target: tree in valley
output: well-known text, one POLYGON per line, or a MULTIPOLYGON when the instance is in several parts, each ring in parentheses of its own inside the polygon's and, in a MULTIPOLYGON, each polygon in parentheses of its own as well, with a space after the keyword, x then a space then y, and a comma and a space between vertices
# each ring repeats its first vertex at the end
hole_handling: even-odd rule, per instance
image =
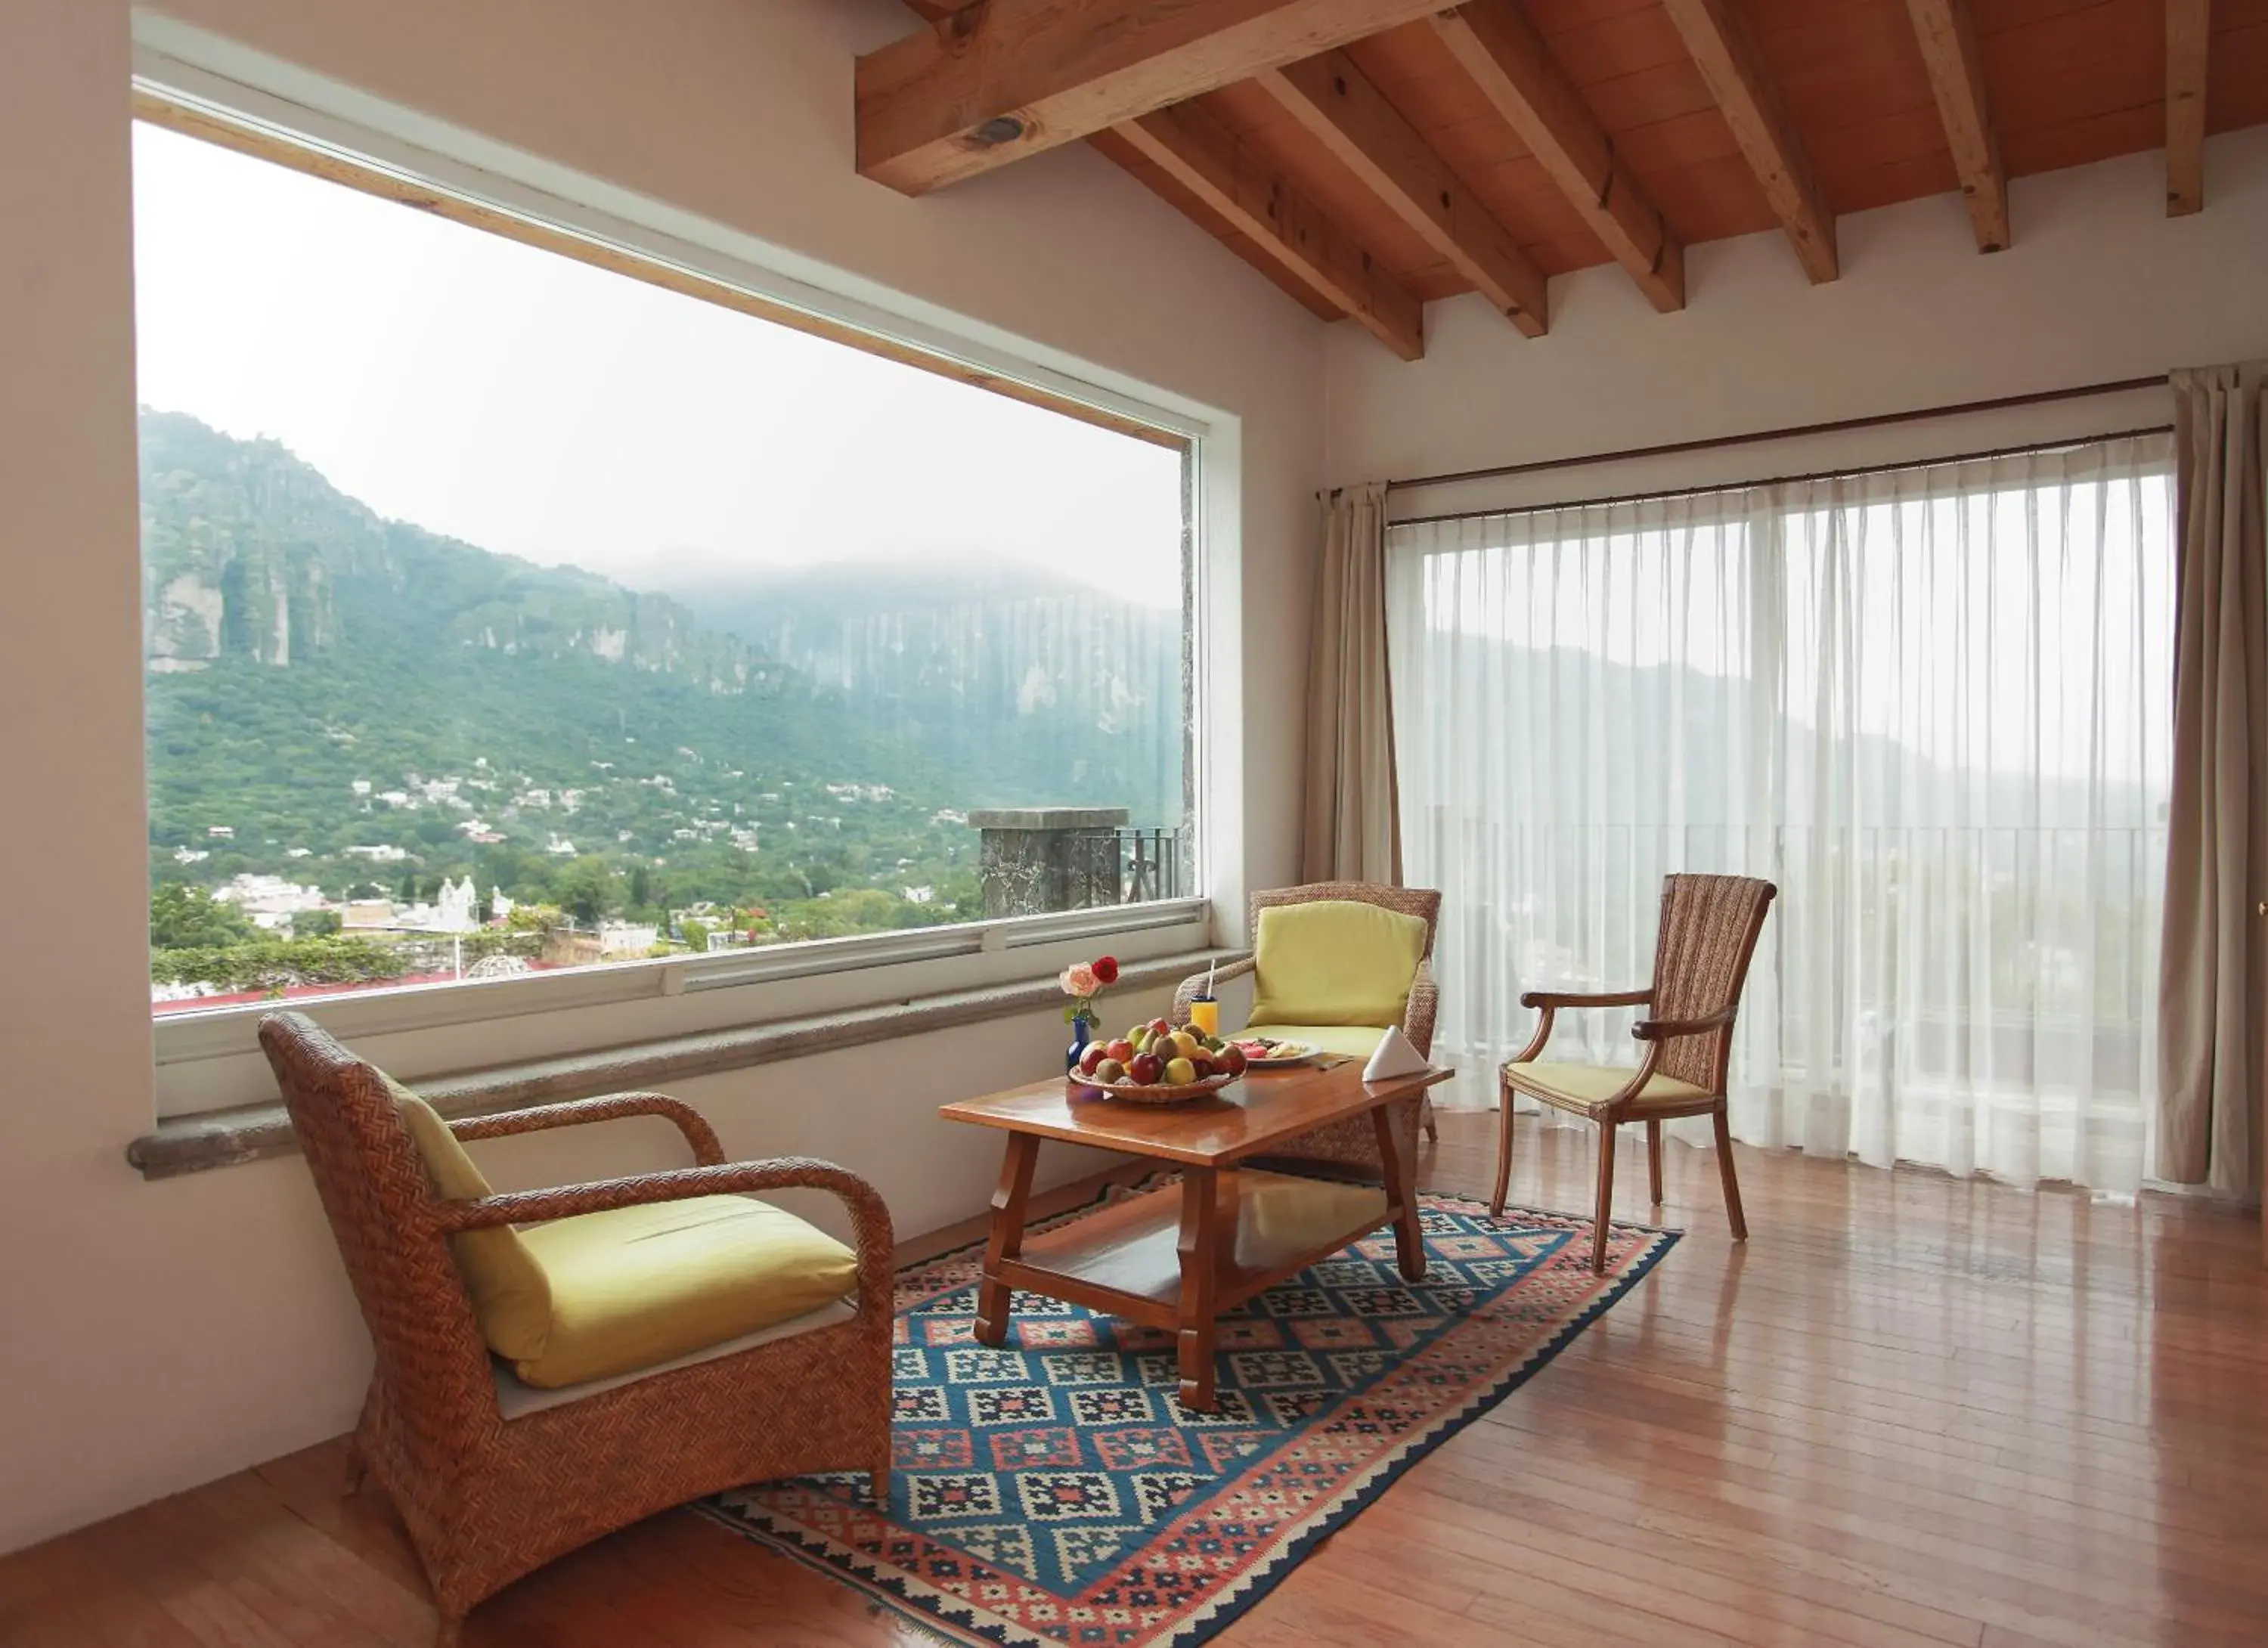
POLYGON ((150 942, 152 949, 217 948, 251 941, 258 935, 252 923, 232 904, 210 898, 202 888, 176 883, 158 885, 152 892, 150 908, 150 942))
POLYGON ((555 894, 559 906, 583 925, 593 925, 620 908, 623 896, 622 878, 603 857, 586 854, 573 860, 556 877, 555 894))

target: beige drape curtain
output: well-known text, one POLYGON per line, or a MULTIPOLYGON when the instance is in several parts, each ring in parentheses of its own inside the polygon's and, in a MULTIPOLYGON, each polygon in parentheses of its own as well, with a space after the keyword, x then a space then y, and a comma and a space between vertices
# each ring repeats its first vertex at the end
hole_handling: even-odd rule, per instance
POLYGON ((2174 373, 2178 503, 2173 775, 2161 966, 2160 1176, 2238 1194, 2259 1186, 2264 990, 2268 990, 2268 923, 2257 912, 2268 890, 2268 475, 2263 468, 2263 394, 2268 361, 2174 373))
POLYGON ((1384 485, 1373 484, 1340 489, 1323 497, 1323 555, 1318 570, 1310 657, 1301 869, 1303 881, 1348 879, 1400 885, 1401 865, 1385 601, 1384 485))

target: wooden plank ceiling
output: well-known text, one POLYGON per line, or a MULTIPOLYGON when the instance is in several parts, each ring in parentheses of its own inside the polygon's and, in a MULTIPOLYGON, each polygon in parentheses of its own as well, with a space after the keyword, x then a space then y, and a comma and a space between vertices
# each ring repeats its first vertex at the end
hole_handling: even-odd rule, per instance
POLYGON ((2024 232, 2007 207, 2007 179, 2164 148, 2169 215, 2206 205, 2203 136, 2268 121, 2268 0, 1473 0, 1454 10, 1403 0, 907 0, 929 26, 858 61, 859 170, 908 193, 924 193, 1065 141, 1089 141, 1324 319, 1351 318, 1406 358, 1422 354, 1422 305, 1476 290, 1528 336, 1548 329, 1547 276, 1618 261, 1656 309, 1683 307, 1684 246, 1776 229, 1812 281, 1837 276, 1836 216, 1934 194, 1962 192, 1978 249, 1993 252, 2024 232))

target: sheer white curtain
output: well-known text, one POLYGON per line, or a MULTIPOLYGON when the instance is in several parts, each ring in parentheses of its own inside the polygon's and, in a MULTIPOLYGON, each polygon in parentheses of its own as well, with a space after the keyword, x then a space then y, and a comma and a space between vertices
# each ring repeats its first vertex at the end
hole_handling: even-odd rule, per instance
MULTIPOLYGON (((2132 1191, 2146 1173, 2156 1080, 2155 997, 2169 767, 2172 615, 2170 445, 2154 436, 1970 462, 1634 503, 1398 526, 1388 535, 1388 606, 1407 881, 1443 890, 1438 1051, 1461 1068, 1449 1103, 1494 1104, 1494 1070, 1530 1033, 1522 990, 1625 988, 1649 979, 1661 876, 1683 869, 1760 874, 1781 887, 1748 985, 1731 1079, 1734 1136, 1755 1143, 2132 1191)), ((1563 1013, 1550 1056, 1633 1063, 1628 1012, 1563 1013)))

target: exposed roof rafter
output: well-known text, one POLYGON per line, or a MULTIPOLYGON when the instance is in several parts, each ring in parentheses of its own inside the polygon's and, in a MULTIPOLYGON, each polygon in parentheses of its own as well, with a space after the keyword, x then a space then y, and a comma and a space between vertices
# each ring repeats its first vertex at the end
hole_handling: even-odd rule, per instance
POLYGON ((1461 8, 1435 13, 1431 19, 1444 43, 1495 109, 1509 122, 1616 259, 1622 263, 1656 309, 1669 313, 1684 307, 1683 247, 1592 112, 1526 18, 1509 0, 1473 0, 1461 8))
POLYGON ((1425 16, 1438 0, 988 0, 954 9, 928 27, 859 57, 855 69, 858 171, 906 194, 917 195, 1191 99, 1205 92, 1425 16))
POLYGON ((2185 215, 2200 210, 2204 202, 2204 159, 2212 0, 2167 0, 2167 85, 2166 88, 2167 215, 2185 215))
POLYGON ((1679 32, 1812 283, 1822 283, 1837 279, 1839 270, 1835 224, 1764 60, 1754 43, 1737 0, 1664 0, 1665 9, 1679 32))
POLYGON ((1257 78, 1277 100, 1526 335, 1542 336, 1548 326, 1547 281, 1507 228, 1487 210, 1344 51, 1263 72, 1257 78))
POLYGON ((1422 305, 1338 225, 1291 182, 1262 162, 1200 106, 1191 103, 1150 114, 1115 128, 1115 133, 1189 189, 1299 278, 1407 360, 1419 359, 1424 353, 1422 305))
POLYGON ((1998 136, 1990 117, 1981 61, 1968 0, 1906 0, 1981 253, 2006 249, 2011 239, 2006 180, 1998 136))

